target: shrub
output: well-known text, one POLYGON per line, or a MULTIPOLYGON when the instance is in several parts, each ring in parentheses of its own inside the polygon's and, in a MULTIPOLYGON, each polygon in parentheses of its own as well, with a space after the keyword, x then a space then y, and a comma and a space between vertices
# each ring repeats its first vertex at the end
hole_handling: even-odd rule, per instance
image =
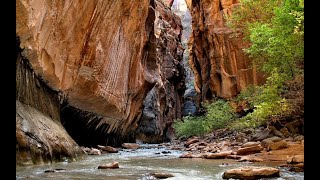
POLYGON ((235 115, 232 108, 230 107, 229 103, 223 100, 218 100, 210 104, 206 104, 204 105, 207 110, 207 112, 205 116, 187 116, 183 118, 183 121, 177 121, 175 122, 173 127, 174 127, 176 131, 176 135, 179 137, 189 137, 195 135, 203 135, 203 134, 211 132, 212 130, 225 127, 226 125, 234 119, 235 115))

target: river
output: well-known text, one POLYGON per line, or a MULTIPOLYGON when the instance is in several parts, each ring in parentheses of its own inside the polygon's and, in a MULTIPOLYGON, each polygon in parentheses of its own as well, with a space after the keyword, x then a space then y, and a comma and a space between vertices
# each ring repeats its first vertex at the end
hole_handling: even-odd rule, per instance
MULTIPOLYGON (((90 155, 81 160, 73 162, 63 162, 46 165, 20 166, 16 166, 16 179, 59 179, 82 179, 97 180, 101 179, 132 180, 148 180, 154 178, 149 174, 154 172, 169 173, 173 174, 175 176, 167 179, 170 180, 185 180, 189 179, 202 180, 222 180, 222 174, 227 169, 248 165, 261 166, 260 164, 246 163, 241 163, 234 160, 226 159, 215 160, 211 159, 192 158, 177 158, 184 152, 176 150, 171 150, 161 147, 156 144, 143 144, 136 150, 129 150, 125 149, 121 150, 117 153, 108 153, 100 155, 90 155), (113 161, 119 162, 119 169, 97 169, 98 166, 112 162, 113 161), (51 169, 66 169, 51 173, 45 173, 44 171, 51 169)), ((276 180, 304 180, 304 172, 291 172, 286 168, 280 168, 280 178, 269 178, 276 180)), ((277 164, 269 164, 268 166, 277 167, 277 164)))

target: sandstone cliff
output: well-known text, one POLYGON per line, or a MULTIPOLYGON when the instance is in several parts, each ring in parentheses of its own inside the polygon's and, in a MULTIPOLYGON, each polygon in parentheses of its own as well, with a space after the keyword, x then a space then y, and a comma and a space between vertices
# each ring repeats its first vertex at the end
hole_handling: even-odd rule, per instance
POLYGON ((214 97, 230 98, 234 96, 251 84, 256 85, 262 83, 264 80, 262 74, 257 73, 255 67, 252 68, 250 59, 246 56, 242 50, 246 46, 241 37, 231 37, 232 32, 225 24, 224 14, 231 15, 231 8, 238 3, 237 0, 185 0, 192 15, 192 34, 189 40, 189 51, 190 49, 189 63, 195 75, 195 88, 199 95, 198 103, 211 99, 214 97))
POLYGON ((152 9, 153 1, 143 0, 138 2, 125 0, 111 1, 87 0, 65 1, 49 0, 51 1, 34 0, 30 1, 18 0, 16 4, 16 35, 20 37, 23 56, 29 60, 36 74, 40 75, 51 88, 62 92, 69 105, 84 111, 91 112, 104 117, 97 126, 108 124, 107 132, 118 131, 123 134, 136 127, 140 116, 142 103, 146 94, 155 82, 155 74, 156 64, 155 51, 152 44, 148 43, 150 39, 154 39, 153 29, 154 13, 152 9))
POLYGON ((160 142, 165 139, 172 139, 174 135, 172 124, 174 120, 182 117, 183 96, 185 88, 185 77, 184 68, 182 64, 183 53, 184 49, 181 43, 182 27, 180 18, 170 10, 170 2, 168 6, 160 0, 155 0, 155 15, 156 19, 154 24, 156 40, 157 73, 159 75, 156 84, 146 97, 144 101, 144 107, 142 116, 137 133, 137 138, 146 142, 160 142))
POLYGON ((153 23, 155 19, 154 8, 154 1, 144 0, 138 2, 133 0, 104 1, 94 0, 59 1, 55 0, 44 1, 39 0, 16 0, 16 35, 20 42, 18 46, 21 52, 17 60, 17 68, 22 60, 30 66, 29 74, 22 73, 17 69, 16 73, 20 75, 17 81, 17 116, 16 120, 17 132, 17 151, 25 150, 24 156, 18 156, 23 161, 29 158, 25 153, 30 153, 32 160, 36 158, 44 158, 50 161, 52 156, 69 155, 73 157, 77 156, 79 148, 62 127, 60 121, 64 124, 70 122, 76 124, 81 122, 94 130, 98 128, 105 134, 121 135, 126 136, 128 132, 133 131, 138 127, 137 123, 141 116, 143 101, 147 93, 155 84, 159 78, 157 74, 156 49, 153 23), (36 93, 31 89, 42 88, 45 87, 46 92, 36 93), (42 150, 37 153, 38 142, 46 142, 41 144, 42 150), (64 115, 65 111, 74 113, 80 116, 64 115), (44 152, 49 149, 49 156, 44 152), (64 140, 70 142, 63 145, 64 140), (38 157, 32 157, 34 153, 38 157), (29 115, 31 112, 34 116, 29 115), (33 80, 35 78, 40 81, 33 80))
POLYGON ((60 105, 58 92, 51 89, 36 75, 30 65, 28 60, 24 59, 21 54, 21 50, 19 47, 19 41, 17 38, 17 42, 16 77, 16 163, 19 165, 23 165, 45 163, 69 159, 70 160, 75 160, 81 157, 84 153, 73 139, 67 133, 60 121, 60 105))

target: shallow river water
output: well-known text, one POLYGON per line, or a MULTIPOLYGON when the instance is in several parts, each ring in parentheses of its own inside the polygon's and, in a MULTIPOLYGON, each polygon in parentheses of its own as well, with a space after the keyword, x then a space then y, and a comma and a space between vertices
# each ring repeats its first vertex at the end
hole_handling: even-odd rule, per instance
MULTIPOLYGON (((58 179, 84 179, 97 180, 101 179, 132 180, 145 180, 152 179, 151 172, 171 173, 175 176, 167 179, 170 180, 176 179, 187 180, 189 179, 202 180, 208 179, 213 180, 222 180, 222 175, 225 170, 241 166, 251 165, 258 166, 264 165, 249 163, 240 163, 234 160, 226 159, 219 160, 195 158, 178 158, 183 152, 175 150, 169 150, 155 144, 151 145, 141 145, 139 149, 135 150, 122 150, 117 153, 109 153, 98 156, 93 155, 85 157, 85 159, 74 162, 66 162, 56 163, 49 165, 41 165, 20 167, 16 167, 16 179, 58 179), (112 162, 113 161, 118 161, 120 169, 98 169, 98 166, 112 162), (56 169, 66 169, 52 173, 44 173, 45 170, 56 169)), ((304 172, 297 173, 289 172, 287 168, 280 168, 280 178, 270 178, 274 180, 304 180, 304 172)), ((269 164, 267 165, 279 168, 276 164, 269 164)))

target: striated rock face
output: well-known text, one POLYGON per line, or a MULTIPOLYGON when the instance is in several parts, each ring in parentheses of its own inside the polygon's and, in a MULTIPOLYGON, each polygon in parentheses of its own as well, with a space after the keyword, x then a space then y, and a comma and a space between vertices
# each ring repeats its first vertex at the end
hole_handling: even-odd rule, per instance
POLYGON ((68 159, 72 161, 80 158, 84 153, 77 144, 68 134, 61 123, 59 114, 60 108, 58 92, 54 91, 45 85, 45 84, 33 71, 28 61, 21 56, 21 49, 19 49, 19 42, 17 42, 16 76, 16 165, 27 165, 49 163, 68 159))
POLYGON ((198 100, 200 103, 211 99, 215 96, 225 98, 230 98, 236 95, 250 84, 255 85, 262 83, 264 80, 262 74, 257 73, 254 67, 250 68, 250 59, 246 56, 242 50, 247 45, 243 42, 242 37, 230 37, 232 32, 225 24, 225 20, 223 16, 231 14, 231 8, 237 4, 238 0, 187 0, 186 2, 192 16, 192 34, 189 40, 189 51, 190 49, 189 63, 195 75, 195 89, 200 96, 198 100))
POLYGON ((51 0, 47 1, 37 0, 16 0, 16 35, 20 38, 23 57, 28 59, 36 74, 40 75, 50 88, 61 92, 67 101, 68 105, 87 112, 91 112, 102 117, 96 126, 107 125, 103 130, 109 133, 116 131, 123 134, 138 127, 136 122, 140 119, 142 103, 146 94, 158 80, 155 46, 152 42, 156 42, 153 30, 154 14, 153 9, 154 1, 144 0, 138 2, 125 0, 109 1, 88 0, 64 1, 51 0))
POLYGON ((173 121, 178 118, 181 118, 182 114, 181 110, 183 105, 183 96, 185 88, 184 78, 185 79, 184 69, 182 63, 183 52, 184 50, 181 43, 182 26, 180 18, 175 14, 171 12, 170 8, 159 0, 155 0, 155 7, 156 11, 155 13, 156 17, 154 25, 155 29, 157 58, 157 72, 159 75, 156 84, 146 97, 144 101, 144 107, 142 116, 137 133, 138 134, 137 138, 146 142, 158 142, 164 139, 170 139, 174 137, 174 134, 172 126, 173 121))

